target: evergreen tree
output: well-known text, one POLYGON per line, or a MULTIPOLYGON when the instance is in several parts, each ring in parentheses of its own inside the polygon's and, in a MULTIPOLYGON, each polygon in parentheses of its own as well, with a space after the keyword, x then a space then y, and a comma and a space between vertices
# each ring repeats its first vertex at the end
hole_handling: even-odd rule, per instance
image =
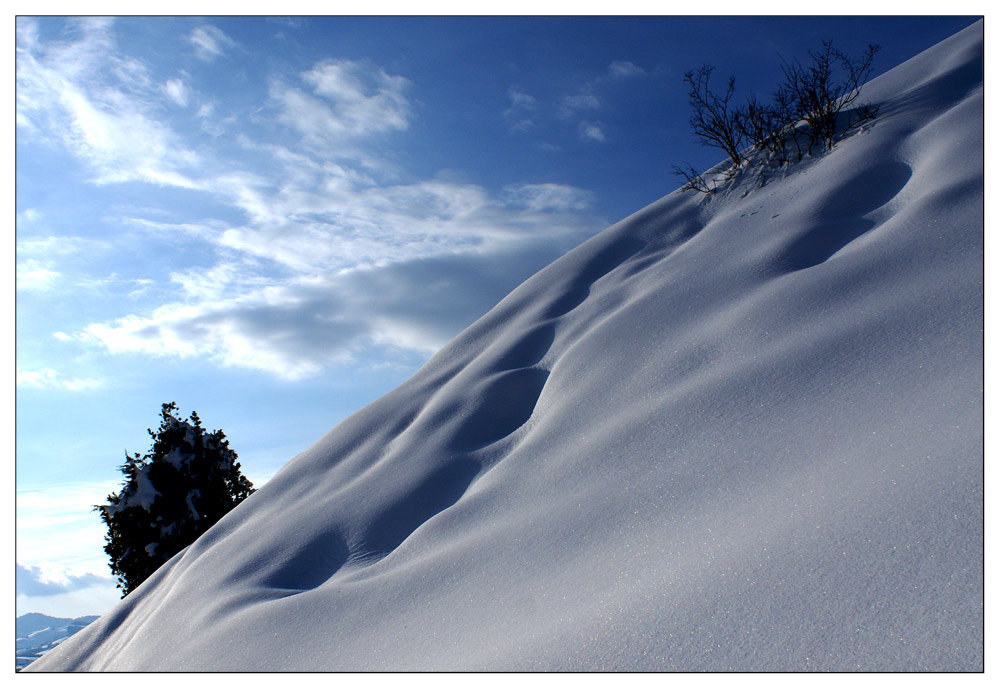
POLYGON ((156 431, 147 430, 154 441, 150 452, 143 456, 126 454, 126 462, 120 468, 126 478, 121 490, 108 496, 108 504, 95 506, 108 530, 104 549, 111 559, 110 566, 125 596, 174 555, 186 547, 254 491, 252 483, 241 474, 236 452, 231 449, 222 430, 206 433, 196 412, 187 420, 177 417, 177 403, 162 404, 160 428, 156 431))

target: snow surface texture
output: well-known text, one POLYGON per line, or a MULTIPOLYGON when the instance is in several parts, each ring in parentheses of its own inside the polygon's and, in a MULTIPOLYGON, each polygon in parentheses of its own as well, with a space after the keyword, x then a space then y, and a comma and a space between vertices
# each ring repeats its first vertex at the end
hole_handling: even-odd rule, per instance
POLYGON ((430 360, 411 380, 340 424, 102 618, 29 667, 33 670, 979 670, 983 669, 983 27, 981 21, 870 83, 861 95, 881 108, 876 123, 758 189, 749 181, 717 197, 677 191, 604 231, 529 279, 430 360))

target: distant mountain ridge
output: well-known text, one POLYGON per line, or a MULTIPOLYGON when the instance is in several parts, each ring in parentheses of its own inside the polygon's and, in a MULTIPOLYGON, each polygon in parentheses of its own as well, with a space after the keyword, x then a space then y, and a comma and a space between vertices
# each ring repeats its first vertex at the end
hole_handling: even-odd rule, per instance
POLYGON ((20 669, 37 659, 42 653, 46 652, 99 618, 97 615, 85 616, 74 618, 59 618, 37 613, 29 613, 16 618, 16 667, 20 669))
POLYGON ((710 197, 677 190, 600 233, 535 274, 435 355, 407 382, 338 425, 97 621, 30 666, 28 671, 482 671, 982 671, 984 664, 984 468, 983 359, 984 272, 983 21, 978 22, 865 85, 861 97, 880 109, 873 125, 769 178, 766 185, 742 183, 710 197))

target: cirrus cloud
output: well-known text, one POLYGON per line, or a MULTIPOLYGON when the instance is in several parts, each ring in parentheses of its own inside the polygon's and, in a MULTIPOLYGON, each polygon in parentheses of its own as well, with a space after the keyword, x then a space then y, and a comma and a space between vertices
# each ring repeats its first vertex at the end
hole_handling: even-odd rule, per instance
POLYGON ((276 79, 271 86, 271 96, 279 105, 279 119, 300 132, 307 142, 326 146, 346 140, 361 138, 394 130, 404 130, 408 127, 411 108, 405 94, 411 83, 401 76, 390 75, 380 68, 367 62, 347 60, 325 60, 299 76, 310 88, 311 94, 276 79))
POLYGON ((224 55, 226 49, 236 47, 238 44, 221 30, 212 25, 202 25, 192 30, 188 37, 188 41, 194 46, 196 56, 203 61, 210 62, 216 58, 224 55))
POLYGON ((16 74, 18 123, 25 134, 60 142, 95 172, 94 182, 104 184, 136 181, 193 189, 199 187, 189 174, 200 162, 199 155, 157 118, 150 97, 160 95, 161 89, 150 80, 143 65, 136 60, 117 54, 112 21, 91 19, 77 22, 68 39, 40 44, 34 23, 28 20, 18 23, 18 54, 16 74))
POLYGON ((103 382, 97 379, 89 378, 67 378, 55 370, 48 368, 37 370, 22 369, 18 368, 16 372, 16 385, 38 388, 57 389, 72 391, 82 391, 103 387, 103 382))
POLYGON ((525 131, 535 127, 533 116, 538 107, 537 99, 532 96, 516 85, 508 88, 508 96, 510 100, 510 107, 503 112, 503 116, 512 131, 525 131))
MULTIPOLYGON (((599 122, 583 118, 592 118, 604 109, 609 100, 614 101, 608 94, 614 84, 630 79, 646 76, 645 70, 629 61, 619 60, 610 63, 607 68, 596 76, 582 83, 575 91, 561 96, 555 103, 554 114, 556 119, 568 123, 576 122, 580 141, 603 142, 607 139, 604 126, 599 122)), ((538 100, 523 93, 519 87, 511 86, 508 94, 511 100, 511 106, 503 113, 512 131, 522 131, 535 127, 536 121, 535 112, 538 108, 538 100)))

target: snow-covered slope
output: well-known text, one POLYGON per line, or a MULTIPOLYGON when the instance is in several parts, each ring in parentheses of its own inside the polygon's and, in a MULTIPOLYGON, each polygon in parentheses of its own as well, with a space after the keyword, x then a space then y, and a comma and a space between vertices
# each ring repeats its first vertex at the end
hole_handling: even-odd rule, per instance
POLYGON ((408 382, 339 425, 106 615, 31 666, 30 670, 536 670, 977 670, 983 667, 983 146, 982 23, 978 23, 867 85, 862 97, 881 106, 876 124, 759 189, 748 183, 714 199, 677 191, 603 232, 535 275, 441 351, 408 382))

